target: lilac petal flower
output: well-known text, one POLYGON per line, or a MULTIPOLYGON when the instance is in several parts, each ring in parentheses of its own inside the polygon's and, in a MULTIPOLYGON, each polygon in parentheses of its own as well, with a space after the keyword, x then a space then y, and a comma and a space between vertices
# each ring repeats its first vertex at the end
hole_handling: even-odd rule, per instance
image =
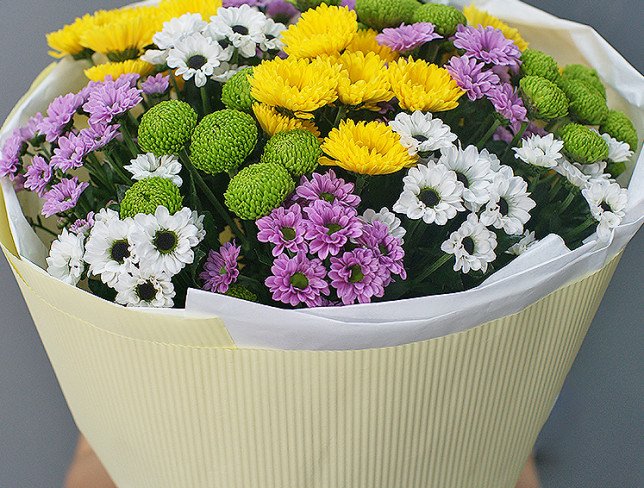
POLYGON ((42 213, 45 217, 49 217, 58 213, 61 213, 74 208, 83 192, 89 185, 87 182, 79 182, 78 177, 68 179, 64 179, 52 187, 44 196, 45 201, 42 209, 42 213))
POLYGON ((325 281, 326 270, 322 262, 318 259, 308 259, 304 253, 300 253, 290 259, 285 253, 278 257, 271 268, 272 275, 265 280, 266 285, 272 293, 273 300, 294 306, 303 303, 309 307, 321 306, 322 300, 321 295, 329 295, 329 284, 325 281))
POLYGON ((261 242, 270 243, 275 244, 272 252, 273 256, 279 256, 288 250, 294 253, 302 252, 307 253, 308 247, 304 237, 305 229, 303 221, 301 207, 296 204, 287 209, 282 207, 274 209, 269 215, 255 221, 259 231, 256 238, 261 242))
POLYGON ((443 38, 440 34, 435 33, 435 27, 432 23, 426 22, 414 23, 416 24, 406 25, 403 23, 400 27, 394 28, 387 28, 383 29, 382 33, 377 35, 376 39, 380 45, 384 45, 398 52, 407 52, 435 39, 443 38))
POLYGON ((272 0, 266 7, 266 15, 274 20, 274 21, 285 24, 294 23, 300 15, 300 11, 292 4, 285 0, 272 0))
POLYGON ((382 265, 372 250, 359 248, 349 252, 346 252, 341 256, 331 258, 331 267, 329 274, 331 284, 337 291, 338 296, 346 306, 352 304, 357 301, 361 303, 369 303, 373 297, 382 297, 384 293, 384 285, 382 265))
POLYGON ((86 146, 87 153, 100 150, 106 146, 120 135, 120 124, 96 124, 80 131, 79 135, 83 140, 86 146))
POLYGON ((83 234, 88 234, 93 227, 95 223, 95 218, 94 220, 95 213, 92 211, 87 214, 86 218, 82 219, 78 219, 69 227, 69 231, 78 235, 83 234))
POLYGON ((355 10, 356 8, 356 0, 342 0, 341 5, 341 6, 349 8, 351 10, 355 10))
POLYGON ((33 157, 31 164, 27 166, 25 175, 26 179, 24 185, 25 188, 36 193, 38 196, 42 197, 46 191, 47 186, 51 182, 53 174, 52 166, 42 157, 38 155, 33 157))
POLYGON ((60 137, 58 141, 59 147, 54 149, 54 154, 51 159, 51 165, 65 172, 83 166, 83 159, 90 151, 87 139, 78 134, 70 133, 65 136, 60 137))
POLYGON ((506 38, 501 31, 490 26, 486 27, 481 26, 475 27, 459 25, 456 33, 454 37, 454 46, 465 51, 467 55, 472 56, 488 64, 508 66, 514 66, 519 65, 520 51, 513 41, 506 38))
POLYGON ((226 293, 231 285, 236 282, 239 275, 238 263, 241 247, 229 242, 224 244, 219 251, 210 250, 209 254, 200 277, 204 282, 203 289, 216 293, 226 293))
POLYGON ((495 86, 485 94, 492 103, 496 111, 513 124, 522 122, 527 120, 527 111, 517 89, 510 84, 504 83, 495 86))
POLYGON ((149 95, 156 95, 163 94, 168 91, 169 85, 169 76, 165 76, 161 73, 154 76, 150 76, 141 84, 141 88, 144 94, 149 95))
POLYGON ((26 148, 26 142, 23 136, 21 129, 19 128, 13 130, 3 145, 0 155, 0 177, 8 177, 12 180, 15 178, 21 166, 21 158, 26 148))
POLYGON ((58 97, 51 102, 47 111, 47 116, 37 125, 37 130, 44 135, 47 141, 51 143, 55 142, 66 130, 68 130, 74 116, 81 107, 83 103, 83 95, 71 93, 66 95, 58 97))
POLYGON ((110 124, 117 117, 124 114, 129 110, 138 105, 142 100, 141 91, 131 84, 138 80, 138 75, 130 76, 124 75, 115 81, 108 79, 94 87, 89 93, 87 101, 82 108, 90 115, 89 120, 91 125, 110 124))
POLYGON ((325 259, 330 255, 337 255, 345 244, 351 239, 356 239, 362 235, 363 222, 357 217, 357 213, 354 208, 336 204, 331 204, 323 200, 319 200, 303 210, 309 218, 305 222, 305 238, 310 241, 309 247, 312 254, 317 254, 319 258, 325 259))
POLYGON ((42 123, 44 119, 43 115, 41 113, 37 113, 36 115, 30 118, 25 126, 21 130, 21 134, 25 141, 28 141, 34 138, 39 132, 39 127, 42 123))
POLYGON ((485 70, 485 65, 473 58, 465 55, 460 57, 452 57, 446 67, 452 77, 462 89, 464 89, 469 99, 473 101, 481 98, 500 82, 499 76, 490 70, 485 70))
POLYGON ((24 185, 26 181, 26 180, 25 176, 21 174, 18 174, 14 177, 13 182, 13 186, 16 193, 25 190, 25 186, 24 185))
POLYGON ((387 225, 379 221, 374 221, 370 224, 365 225, 362 236, 356 242, 361 245, 372 251, 377 258, 385 272, 383 279, 386 287, 391 280, 386 276, 391 274, 400 276, 402 279, 406 279, 407 275, 404 265, 404 260, 405 252, 403 248, 402 242, 399 238, 392 236, 389 232, 387 225))
POLYGON ((319 200, 324 200, 331 203, 336 203, 348 206, 357 207, 360 202, 360 197, 353 194, 354 184, 345 182, 345 180, 336 176, 334 170, 330 170, 324 174, 314 173, 310 181, 305 175, 300 179, 300 185, 296 188, 295 193, 305 204, 309 204, 319 200))

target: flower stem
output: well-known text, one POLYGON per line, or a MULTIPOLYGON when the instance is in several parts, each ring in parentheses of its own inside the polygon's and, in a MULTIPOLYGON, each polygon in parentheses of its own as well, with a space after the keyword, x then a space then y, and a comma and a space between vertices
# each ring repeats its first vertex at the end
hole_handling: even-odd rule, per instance
POLYGON ((335 119, 333 123, 332 128, 339 126, 340 122, 346 118, 347 112, 346 106, 340 105, 337 112, 335 119))
POLYGON ((500 159, 504 159, 514 146, 515 148, 523 136, 528 126, 528 122, 523 122, 519 130, 515 135, 510 143, 503 153, 500 159))
POLYGON ((121 132, 128 148, 133 157, 135 157, 140 153, 131 135, 129 130, 125 127, 121 125, 121 132))
POLYGON ((567 242, 571 241, 591 226, 598 223, 594 218, 589 218, 578 226, 574 228, 567 234, 565 240, 567 242))
POLYGON ((559 212, 561 215, 568 208, 573 201, 575 197, 576 196, 574 192, 570 192, 569 194, 563 202, 559 212))
POLYGON ((200 93, 201 97, 202 105, 203 116, 205 116, 210 113, 211 113, 211 108, 210 106, 207 85, 203 85, 205 86, 200 87, 200 93))
POLYGON ((500 120, 496 118, 495 118, 494 122, 488 130, 479 141, 476 146, 480 150, 483 148, 488 141, 493 135, 501 124, 500 120))
POLYGON ((442 267, 444 265, 453 258, 453 254, 448 254, 446 253, 434 262, 434 264, 428 268, 417 278, 416 278, 415 282, 421 282, 425 280, 432 274, 442 267))

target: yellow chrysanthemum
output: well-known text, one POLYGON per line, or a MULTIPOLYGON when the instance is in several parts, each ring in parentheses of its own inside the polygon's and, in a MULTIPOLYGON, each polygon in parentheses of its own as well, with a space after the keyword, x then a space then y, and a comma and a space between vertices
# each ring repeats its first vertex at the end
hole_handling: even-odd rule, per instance
POLYGON ((333 103, 338 97, 337 90, 341 67, 321 58, 312 60, 291 58, 283 59, 277 58, 270 61, 266 61, 254 68, 251 84, 251 94, 254 99, 273 107, 280 107, 289 111, 299 118, 313 118, 312 112, 323 106, 333 103))
POLYGON ((278 133, 298 129, 306 130, 312 133, 319 138, 320 133, 316 125, 310 120, 299 119, 280 114, 274 108, 264 104, 258 103, 253 104, 253 112, 260 126, 265 133, 271 137, 278 133))
POLYGON ((139 60, 127 60, 123 62, 112 62, 98 65, 84 71, 87 78, 91 81, 103 81, 107 76, 111 76, 113 80, 124 74, 135 73, 144 76, 151 74, 154 70, 154 66, 146 62, 139 60))
POLYGON ((222 0, 162 0, 159 4, 158 8, 161 16, 165 21, 178 17, 186 13, 199 13, 202 17, 206 21, 216 14, 218 9, 222 6, 222 0))
POLYGON ((350 119, 341 122, 339 127, 332 130, 322 144, 322 149, 329 158, 321 158, 320 164, 338 166, 355 173, 371 175, 391 174, 416 163, 417 157, 410 155, 407 149, 402 146, 399 135, 392 130, 387 124, 376 121, 367 123, 363 122, 357 122, 350 119))
POLYGON ((370 110, 379 110, 378 103, 390 101, 393 97, 385 63, 377 54, 373 53, 364 54, 360 52, 346 52, 341 55, 329 59, 343 67, 337 89, 340 102, 349 106, 361 106, 370 110))
POLYGON ((81 43, 81 36, 87 29, 92 28, 95 22, 94 16, 87 14, 80 18, 77 18, 73 23, 68 25, 57 31, 50 33, 46 36, 49 47, 51 48, 50 55, 57 58, 61 58, 67 55, 76 56, 80 54, 86 49, 81 43))
POLYGON ((400 59, 396 62, 390 63, 388 70, 393 91, 399 101, 401 108, 411 111, 438 112, 452 110, 458 106, 458 101, 464 92, 453 79, 447 70, 434 64, 430 64, 423 60, 414 60, 410 57, 409 59, 400 59))
POLYGON ((480 10, 473 5, 464 8, 463 11, 468 21, 468 25, 477 26, 490 26, 502 31, 505 37, 512 40, 521 51, 523 51, 528 48, 528 44, 522 37, 517 29, 510 26, 496 17, 492 16, 488 12, 480 10))
POLYGON ((359 30, 346 48, 346 51, 353 52, 361 52, 367 54, 373 52, 379 55, 384 61, 389 62, 394 61, 399 58, 397 53, 387 46, 381 45, 377 42, 376 37, 379 33, 372 29, 367 29, 363 30, 359 30))
POLYGON ((308 57, 314 57, 325 54, 331 55, 339 53, 346 48, 356 34, 358 28, 356 12, 345 7, 330 6, 323 4, 316 8, 304 12, 298 22, 290 27, 282 35, 282 39, 285 44, 284 51, 290 56, 301 58, 308 57))

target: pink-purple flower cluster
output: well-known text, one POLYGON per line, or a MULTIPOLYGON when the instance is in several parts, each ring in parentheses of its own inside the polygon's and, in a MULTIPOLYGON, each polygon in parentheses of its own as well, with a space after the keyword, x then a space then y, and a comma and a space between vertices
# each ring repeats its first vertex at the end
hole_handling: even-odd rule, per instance
POLYGON ((87 101, 83 104, 83 109, 89 116, 89 124, 97 126, 104 126, 112 123, 114 119, 126 113, 130 110, 138 105, 142 100, 142 92, 136 85, 139 78, 139 74, 128 74, 120 77, 116 80, 108 79, 101 83, 94 84, 87 94, 87 101))
POLYGON ((382 32, 375 37, 379 44, 389 47, 394 50, 401 53, 406 53, 415 49, 433 40, 443 37, 435 32, 435 27, 432 23, 426 22, 421 22, 408 25, 403 24, 399 27, 395 28, 384 28, 382 32))
POLYGON ((491 70, 486 70, 485 64, 469 56, 465 55, 460 57, 455 56, 451 58, 446 67, 452 77, 462 89, 466 91, 468 98, 473 101, 482 98, 497 86, 500 82, 500 77, 491 70))
POLYGON ((44 194, 44 203, 42 209, 42 213, 46 218, 75 208, 82 194, 89 185, 88 183, 79 181, 77 176, 72 178, 65 178, 53 186, 49 191, 44 194))
POLYGON ((464 50, 466 55, 471 56, 487 64, 506 66, 515 66, 519 65, 521 55, 520 51, 514 42, 504 36, 503 32, 490 26, 486 27, 480 26, 476 27, 459 25, 453 39, 454 47, 464 50))
POLYGON ((227 242, 218 251, 210 250, 209 254, 200 277, 204 282, 203 289, 217 293, 226 293, 231 285, 236 282, 239 276, 238 262, 241 250, 242 249, 233 242, 227 242))

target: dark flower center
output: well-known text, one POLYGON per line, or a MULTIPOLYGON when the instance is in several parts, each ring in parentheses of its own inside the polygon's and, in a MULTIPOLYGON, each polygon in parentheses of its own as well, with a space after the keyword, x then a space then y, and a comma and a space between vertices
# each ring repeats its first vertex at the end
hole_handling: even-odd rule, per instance
POLYGON ((320 198, 330 203, 333 203, 335 200, 335 195, 334 195, 331 193, 325 192, 320 194, 320 198))
POLYGON ((127 240, 122 240, 114 242, 110 251, 110 255, 112 259, 120 264, 124 263, 124 260, 130 257, 129 244, 127 240))
POLYGON ((475 243, 471 236, 467 236, 462 240, 462 244, 464 249, 468 254, 472 255, 474 251, 475 247, 475 243))
POLYGON ((413 137, 417 142, 422 143, 428 140, 429 139, 425 136, 421 134, 416 134, 418 135, 414 135, 413 137))
POLYGON ((509 207, 508 203, 505 198, 500 198, 499 203, 499 212, 503 215, 507 215, 509 211, 509 207))
POLYGON ((233 32, 234 32, 241 35, 248 35, 249 31, 249 30, 247 27, 239 25, 236 25, 232 27, 233 32))
POLYGON ((362 271, 362 269, 360 265, 356 264, 357 265, 353 265, 350 269, 350 273, 349 280, 351 283, 355 283, 360 282, 364 279, 364 275, 362 271))
POLYGON ((193 55, 188 59, 187 64, 188 67, 197 70, 201 69, 206 63, 207 61, 206 57, 202 55, 193 55))
POLYGON ((436 206, 441 200, 440 196, 437 191, 432 188, 426 188, 420 191, 419 200, 425 204, 428 207, 432 208, 436 206))
POLYGON ((218 41, 217 41, 221 48, 224 49, 225 49, 231 45, 231 44, 228 39, 225 38, 218 41))
POLYGON ((296 235, 295 229, 294 229, 290 227, 282 227, 281 230, 282 235, 285 240, 290 241, 295 239, 296 235))
POLYGON ((177 237, 175 233, 167 230, 162 230, 157 232, 154 238, 153 242, 155 247, 160 253, 165 254, 172 253, 170 252, 174 251, 177 245, 177 237))
POLYGON ((326 225, 326 227, 328 230, 327 235, 331 235, 338 231, 342 229, 342 226, 339 225, 335 223, 330 223, 326 225))
POLYGON ((302 290, 308 287, 309 281, 305 274, 301 272, 296 272, 291 276, 290 281, 291 285, 296 288, 302 290))
POLYGON ((457 180, 463 184, 465 188, 469 188, 469 182, 468 178, 464 174, 460 172, 456 172, 457 180))
POLYGON ((140 300, 148 302, 152 300, 156 295, 156 290, 153 284, 149 281, 144 283, 137 285, 136 289, 136 293, 140 300))
POLYGON ((604 202, 601 203, 600 208, 605 212, 612 212, 612 209, 608 203, 604 201, 604 202))

